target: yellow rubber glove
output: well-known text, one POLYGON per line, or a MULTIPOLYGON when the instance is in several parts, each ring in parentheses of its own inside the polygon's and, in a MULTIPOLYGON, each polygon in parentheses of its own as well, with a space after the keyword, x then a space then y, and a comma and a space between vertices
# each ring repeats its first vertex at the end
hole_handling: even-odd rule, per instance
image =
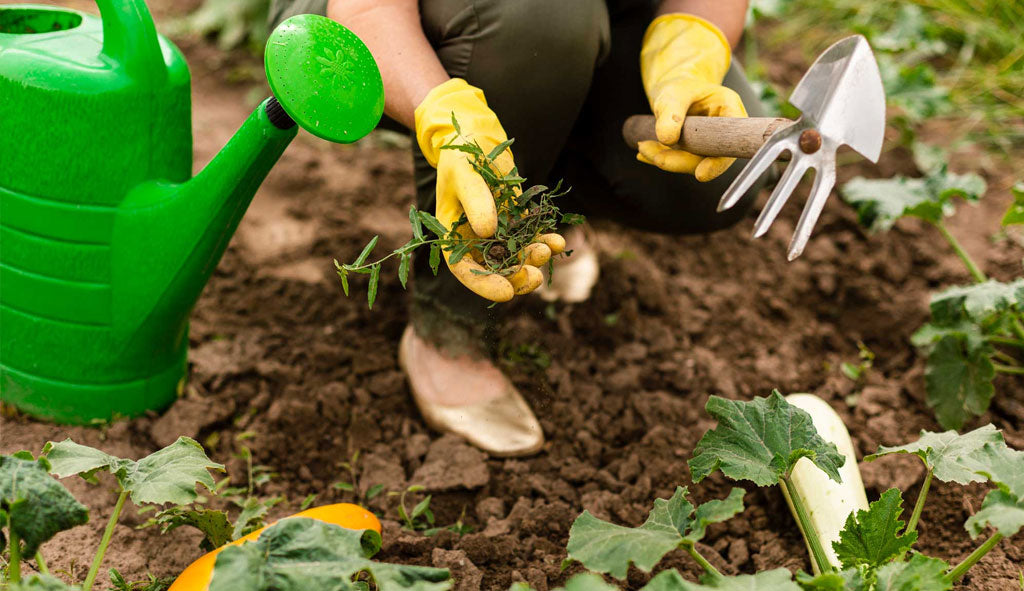
MULTIPOLYGON (((483 91, 468 84, 465 80, 454 78, 433 88, 415 110, 415 128, 418 145, 429 163, 437 169, 435 217, 449 230, 465 212, 468 222, 458 229, 460 235, 465 239, 488 238, 497 230, 497 212, 494 197, 485 181, 473 168, 469 155, 457 150, 442 150, 441 146, 449 143, 458 136, 451 121, 453 112, 466 141, 476 141, 486 153, 508 138, 497 117, 487 105, 483 91)), ((476 294, 496 302, 505 302, 517 295, 529 293, 539 287, 543 280, 539 267, 547 262, 553 253, 561 252, 564 242, 559 235, 549 234, 537 238, 537 242, 527 246, 520 254, 523 266, 507 278, 500 275, 475 273, 483 270, 481 252, 474 250, 453 265, 449 261, 450 253, 444 252, 445 260, 454 276, 476 294)), ((507 174, 514 166, 512 152, 507 150, 493 161, 501 174, 507 174)))
POLYGON ((692 174, 701 182, 712 180, 725 172, 735 159, 722 157, 708 158, 667 147, 679 141, 684 120, 687 115, 746 117, 747 113, 738 94, 721 84, 730 65, 731 48, 723 33, 713 24, 696 16, 676 13, 659 16, 649 26, 643 39, 641 53, 641 74, 645 90, 656 120, 657 141, 639 142, 638 160, 671 172, 692 174))

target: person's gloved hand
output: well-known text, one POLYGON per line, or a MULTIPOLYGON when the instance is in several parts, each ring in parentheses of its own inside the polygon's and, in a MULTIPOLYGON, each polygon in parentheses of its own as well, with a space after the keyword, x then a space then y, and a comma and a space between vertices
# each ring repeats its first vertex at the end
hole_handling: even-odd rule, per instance
MULTIPOLYGON (((496 232, 498 219, 494 197, 486 182, 473 168, 469 155, 460 151, 440 148, 459 136, 452 123, 453 112, 466 141, 476 141, 486 153, 508 138, 496 115, 487 106, 482 90, 454 77, 432 89, 415 110, 415 131, 419 147, 429 163, 437 169, 435 217, 449 230, 465 212, 468 222, 458 228, 459 234, 465 239, 488 238, 496 232)), ((505 302, 517 295, 529 293, 541 285, 543 277, 539 267, 564 248, 564 240, 556 234, 546 234, 523 249, 519 256, 524 263, 519 270, 507 278, 500 275, 483 273, 482 254, 475 249, 454 264, 449 263, 450 253, 444 252, 445 260, 454 276, 474 293, 496 302, 505 302)), ((506 150, 493 161, 501 174, 507 174, 514 166, 512 151, 506 150)))
POLYGON ((683 123, 687 115, 746 117, 747 113, 738 94, 721 84, 730 64, 731 48, 723 33, 713 24, 696 16, 676 13, 660 16, 650 24, 643 39, 641 53, 641 73, 644 87, 656 120, 657 141, 640 141, 638 159, 667 171, 692 174, 701 182, 710 181, 723 173, 736 159, 722 157, 708 158, 668 147, 679 141, 683 123))

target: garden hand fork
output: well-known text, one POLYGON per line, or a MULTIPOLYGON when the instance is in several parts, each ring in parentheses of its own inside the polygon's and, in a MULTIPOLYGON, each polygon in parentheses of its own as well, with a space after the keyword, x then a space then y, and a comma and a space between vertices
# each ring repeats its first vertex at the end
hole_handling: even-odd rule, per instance
MULTIPOLYGON (((722 156, 751 159, 721 198, 718 210, 723 211, 735 205, 776 158, 789 151, 791 160, 755 224, 754 237, 760 237, 766 232, 807 170, 816 169, 814 183, 789 246, 788 259, 793 260, 802 253, 836 180, 836 150, 844 143, 874 163, 880 155, 885 127, 885 96, 876 60, 864 36, 855 35, 836 42, 820 55, 795 88, 788 101, 802 112, 796 121, 779 118, 727 118, 690 116, 685 119, 680 142, 673 147, 704 156, 722 156)), ((622 127, 627 144, 635 148, 639 141, 656 140, 654 117, 637 115, 629 118, 622 127)))

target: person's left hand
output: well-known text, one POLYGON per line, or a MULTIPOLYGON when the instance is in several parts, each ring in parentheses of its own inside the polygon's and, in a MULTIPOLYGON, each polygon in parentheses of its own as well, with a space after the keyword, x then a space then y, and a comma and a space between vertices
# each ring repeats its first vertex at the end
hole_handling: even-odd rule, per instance
POLYGON ((684 14, 669 14, 656 18, 648 28, 643 40, 641 54, 641 71, 643 82, 656 122, 657 141, 639 142, 637 159, 670 172, 692 174, 701 182, 710 181, 725 172, 736 159, 723 157, 705 157, 669 147, 679 141, 686 115, 746 117, 747 113, 738 94, 721 84, 730 65, 731 48, 723 33, 713 24, 696 16, 684 14))

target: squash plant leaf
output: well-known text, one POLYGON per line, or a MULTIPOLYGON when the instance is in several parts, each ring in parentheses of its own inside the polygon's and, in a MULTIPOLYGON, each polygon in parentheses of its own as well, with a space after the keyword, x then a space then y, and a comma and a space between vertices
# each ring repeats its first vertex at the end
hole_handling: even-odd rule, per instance
POLYGON ((1011 189, 1011 193, 1013 197, 1013 201, 1010 207, 1002 219, 1001 224, 1003 226, 1024 224, 1024 181, 1016 183, 1011 189))
POLYGON ((1024 500, 1017 497, 1004 490, 997 489, 989 492, 986 496, 979 511, 970 517, 965 523, 965 527, 972 537, 976 538, 983 533, 987 526, 992 526, 1005 537, 1015 536, 1024 526, 1024 500))
POLYGON ((956 211, 952 199, 958 196, 969 202, 977 201, 987 191, 985 181, 976 174, 959 175, 949 172, 944 165, 922 178, 894 177, 890 179, 869 179, 857 177, 843 185, 841 192, 845 200, 856 208, 860 223, 873 231, 886 231, 901 217, 917 217, 933 223, 938 223, 956 211))
POLYGON ((921 458, 927 469, 933 471, 934 477, 943 482, 954 482, 964 485, 974 482, 983 482, 987 479, 976 471, 979 462, 973 457, 982 450, 985 444, 1003 445, 1003 436, 991 423, 962 435, 952 430, 939 433, 923 431, 917 441, 901 446, 880 446, 877 452, 865 457, 865 461, 872 461, 880 457, 891 454, 914 454, 921 458))
MULTIPOLYGON (((27 459, 26 455, 0 456, 0 523, 5 522, 8 530, 24 542, 23 556, 33 556, 42 544, 59 532, 86 523, 89 517, 87 508, 78 502, 71 493, 48 473, 49 465, 45 457, 38 460, 27 459)), ((4 537, 0 533, 0 542, 4 537)))
POLYGON ((1024 499, 1024 451, 1014 450, 1002 443, 988 443, 972 458, 977 462, 976 471, 998 486, 1002 490, 1020 499, 1024 499))
POLYGON ((353 590, 366 588, 365 583, 353 580, 363 572, 375 583, 378 591, 442 591, 452 588, 448 570, 442 569, 374 562, 369 558, 380 549, 380 535, 372 530, 351 530, 309 518, 296 517, 283 520, 265 530, 258 540, 238 546, 228 546, 217 556, 209 589, 213 591, 233 591, 240 588, 249 591, 307 591, 313 589, 353 590))
POLYGON ((653 578, 641 591, 694 591, 709 590, 732 591, 800 591, 800 587, 793 580, 793 576, 785 567, 762 572, 753 575, 725 576, 702 575, 700 584, 687 581, 675 570, 664 571, 653 578))
POLYGON ((971 340, 948 334, 939 340, 929 351, 925 374, 928 405, 934 409, 939 424, 948 429, 960 429, 970 415, 981 415, 986 411, 994 393, 993 379, 996 373, 990 357, 992 351, 990 346, 972 347, 971 340))
POLYGON ((729 400, 711 395, 706 405, 706 411, 719 421, 717 427, 707 432, 698 443, 689 464, 693 481, 699 482, 719 468, 726 476, 735 480, 749 480, 760 486, 769 486, 788 476, 796 462, 803 457, 810 459, 834 481, 842 482, 838 470, 846 461, 834 444, 827 442, 819 436, 808 413, 788 403, 776 389, 768 398, 757 397, 748 402, 729 400))
POLYGON ((625 579, 630 563, 648 573, 670 551, 684 544, 694 544, 702 538, 709 524, 727 520, 743 510, 743 490, 735 487, 726 499, 709 501, 696 509, 686 498, 686 487, 678 487, 670 499, 657 499, 645 523, 635 528, 617 525, 599 519, 586 511, 576 519, 571 528, 567 547, 568 559, 580 562, 589 570, 609 574, 619 579, 625 579))
POLYGON ((1009 311, 1012 306, 1024 303, 1024 278, 1010 283, 1003 283, 993 280, 967 286, 955 286, 933 295, 930 304, 933 321, 942 324, 952 323, 964 317, 976 323, 980 323, 989 319, 995 314, 1009 311))
POLYGON ((908 562, 891 562, 878 569, 875 591, 946 591, 952 588, 952 582, 945 577, 945 572, 948 567, 947 563, 940 559, 928 557, 920 554, 915 554, 908 562))
POLYGON ((796 574, 796 581, 804 591, 869 591, 871 580, 866 574, 866 568, 849 568, 842 571, 825 573, 813 576, 801 571, 796 574))
POLYGON ((99 450, 73 442, 69 439, 57 443, 48 441, 43 451, 51 465, 50 472, 62 478, 76 474, 94 482, 96 471, 107 470, 114 474, 122 490, 130 492, 132 501, 137 505, 148 503, 157 504, 172 503, 179 505, 189 504, 197 498, 196 483, 203 485, 211 491, 215 483, 209 470, 224 470, 224 466, 211 461, 197 441, 183 436, 172 444, 137 461, 115 457, 99 450))
POLYGON ((210 551, 226 544, 234 539, 233 532, 233 527, 224 511, 205 508, 193 508, 178 506, 174 506, 158 513, 141 527, 158 526, 163 534, 182 526, 190 526, 196 528, 204 534, 204 538, 200 544, 201 550, 210 551))
MULTIPOLYGON (((620 591, 619 588, 606 582, 601 576, 591 573, 583 573, 572 576, 566 583, 564 587, 558 587, 553 591, 620 591)), ((514 583, 508 591, 535 591, 526 583, 514 583)))
POLYGON ((864 565, 875 568, 907 552, 917 539, 917 531, 898 535, 904 528, 904 522, 898 518, 903 512, 901 491, 893 487, 881 495, 880 499, 870 504, 868 510, 859 510, 849 515, 838 541, 833 542, 833 548, 843 567, 848 568, 864 565))

